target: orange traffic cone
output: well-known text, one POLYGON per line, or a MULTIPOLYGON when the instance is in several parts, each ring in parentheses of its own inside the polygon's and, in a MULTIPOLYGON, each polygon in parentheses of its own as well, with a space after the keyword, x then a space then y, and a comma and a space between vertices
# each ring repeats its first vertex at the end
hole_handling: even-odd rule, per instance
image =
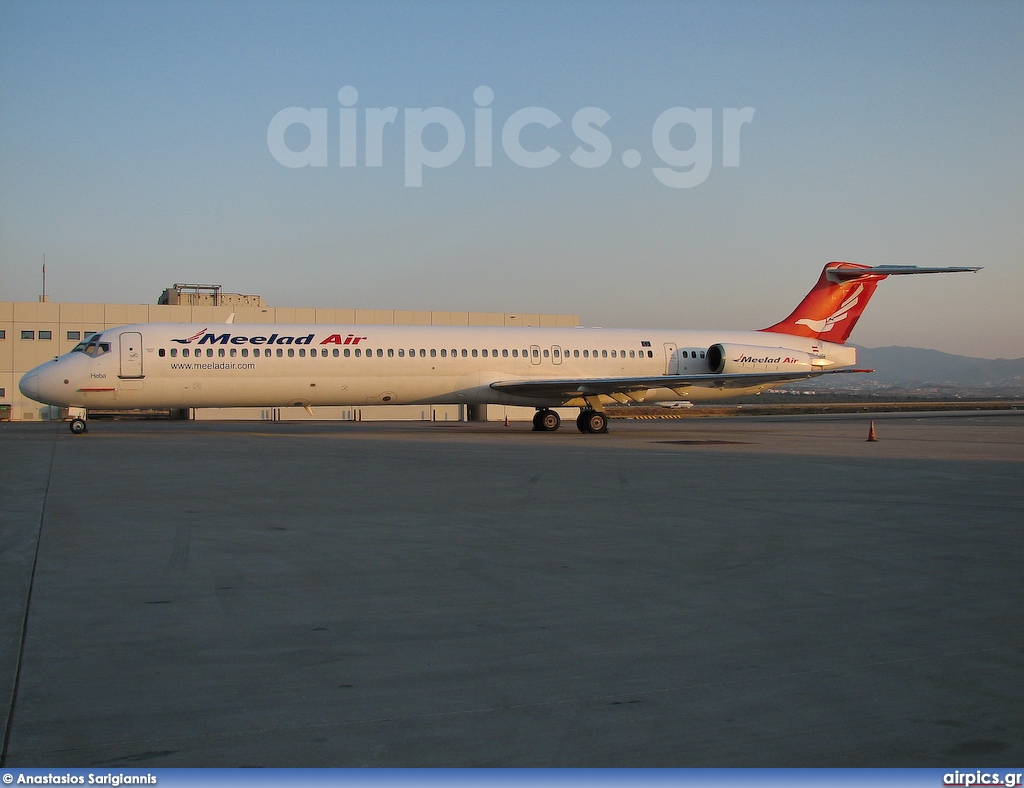
POLYGON ((877 439, 875 427, 873 420, 869 422, 870 424, 868 436, 865 442, 877 442, 877 439))

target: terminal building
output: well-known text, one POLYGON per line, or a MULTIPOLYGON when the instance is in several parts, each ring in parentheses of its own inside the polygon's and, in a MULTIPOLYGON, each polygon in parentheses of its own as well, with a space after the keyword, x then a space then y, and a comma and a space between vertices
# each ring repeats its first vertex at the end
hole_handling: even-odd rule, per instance
MULTIPOLYGON (((233 322, 242 324, 437 325, 569 327, 579 326, 577 315, 306 308, 268 306, 261 296, 222 292, 221 285, 177 284, 164 290, 156 304, 97 304, 54 302, 0 302, 0 420, 35 421, 63 418, 60 410, 23 397, 17 385, 22 376, 31 369, 70 350, 83 339, 102 330, 125 325, 161 322, 200 323, 224 323, 234 314, 233 322)), ((384 406, 315 408, 313 419, 384 419, 463 420, 470 417, 465 406, 384 406)), ((269 408, 195 409, 186 414, 150 414, 201 419, 287 420, 312 418, 301 408, 269 408)), ((533 409, 491 406, 471 415, 475 418, 532 418, 533 409)))

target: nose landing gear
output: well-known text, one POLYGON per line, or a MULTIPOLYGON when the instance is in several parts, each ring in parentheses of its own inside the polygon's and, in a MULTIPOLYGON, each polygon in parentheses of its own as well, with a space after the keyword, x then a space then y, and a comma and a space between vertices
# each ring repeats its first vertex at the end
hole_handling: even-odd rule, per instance
POLYGON ((69 408, 68 416, 70 417, 69 428, 73 434, 78 435, 88 432, 87 420, 87 412, 85 408, 76 407, 74 408, 69 408))

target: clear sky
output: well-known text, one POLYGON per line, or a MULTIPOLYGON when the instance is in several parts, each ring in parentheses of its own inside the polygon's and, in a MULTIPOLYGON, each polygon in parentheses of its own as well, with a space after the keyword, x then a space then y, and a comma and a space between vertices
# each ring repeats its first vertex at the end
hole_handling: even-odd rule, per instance
POLYGON ((44 253, 51 300, 150 303, 174 281, 222 284, 227 291, 260 294, 275 306, 577 313, 587 326, 760 328, 787 316, 830 259, 881 264, 985 265, 981 274, 894 278, 881 286, 851 340, 869 346, 900 344, 986 357, 1024 357, 1024 3, 626 2, 153 2, 2 0, 0 4, 0 300, 36 300, 44 253), (323 111, 306 125, 293 123, 271 136, 272 120, 289 107, 323 111), (356 118, 356 166, 340 166, 347 151, 343 117, 356 118), (396 119, 368 135, 365 124, 390 106, 396 119), (655 168, 690 179, 686 188, 662 184, 655 168), (306 158, 307 166, 285 166, 271 148, 306 158), (410 186, 410 163, 432 159, 447 166, 413 166, 423 185, 410 186), (451 127, 414 125, 443 116, 451 127), (748 124, 736 121, 743 107, 754 111, 748 124), (492 166, 477 166, 488 148, 492 166), (315 157, 324 139, 325 166, 315 157))

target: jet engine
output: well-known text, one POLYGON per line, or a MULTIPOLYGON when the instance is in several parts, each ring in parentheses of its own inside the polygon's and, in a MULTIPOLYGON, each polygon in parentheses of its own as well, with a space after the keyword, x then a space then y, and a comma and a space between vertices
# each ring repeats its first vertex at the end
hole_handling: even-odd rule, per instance
POLYGON ((716 374, 728 374, 766 372, 808 372, 833 366, 835 362, 823 357, 805 352, 786 348, 727 344, 714 344, 707 350, 706 359, 710 372, 716 374))

